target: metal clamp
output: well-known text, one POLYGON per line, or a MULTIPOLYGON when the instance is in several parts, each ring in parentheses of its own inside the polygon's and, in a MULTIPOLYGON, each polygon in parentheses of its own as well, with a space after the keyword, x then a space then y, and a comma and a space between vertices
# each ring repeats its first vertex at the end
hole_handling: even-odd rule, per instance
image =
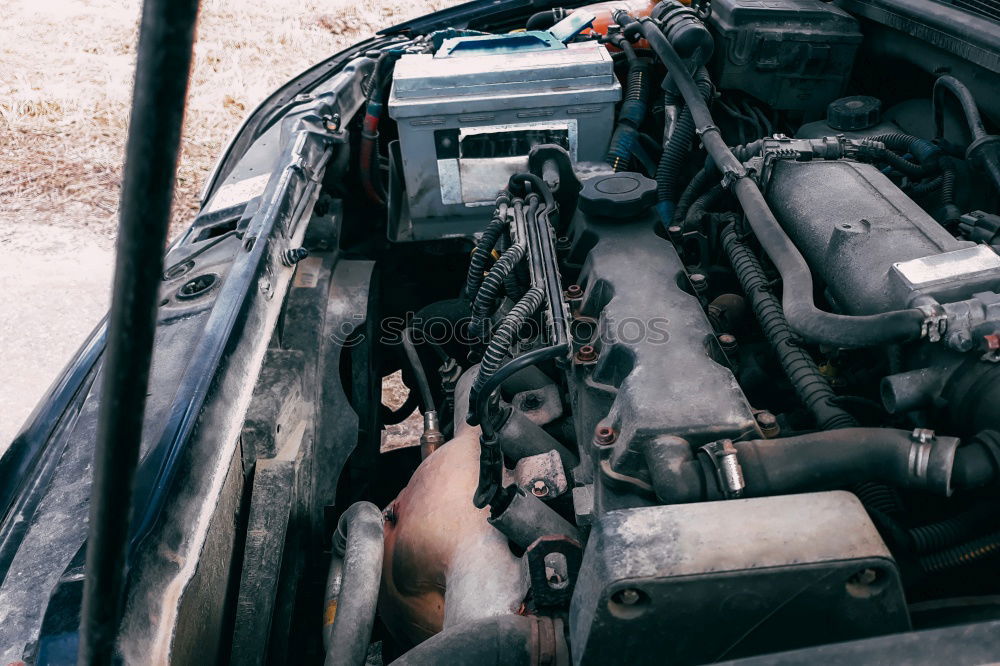
POLYGON ((699 450, 714 471, 719 490, 726 499, 733 499, 741 497, 745 488, 745 483, 742 470, 738 458, 738 453, 731 439, 723 439, 702 446, 699 450))
POLYGON ((931 342, 937 342, 941 340, 948 327, 948 315, 940 305, 935 303, 918 305, 917 307, 925 316, 921 326, 921 338, 925 338, 931 342))

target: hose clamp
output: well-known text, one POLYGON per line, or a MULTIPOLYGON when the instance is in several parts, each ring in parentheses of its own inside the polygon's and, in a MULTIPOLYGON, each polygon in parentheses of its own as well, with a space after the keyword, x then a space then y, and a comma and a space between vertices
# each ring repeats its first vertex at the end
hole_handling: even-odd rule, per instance
POLYGON ((939 342, 948 329, 948 316, 944 309, 938 304, 923 304, 916 306, 924 315, 924 319, 921 325, 921 330, 920 337, 925 338, 931 342, 939 342))
POLYGON ((907 475, 912 481, 914 487, 946 496, 952 495, 951 479, 956 451, 960 442, 959 438, 944 436, 938 437, 933 430, 922 428, 915 428, 910 435, 911 443, 907 458, 907 475))
POLYGON ((745 483, 741 466, 738 459, 738 453, 731 439, 723 439, 705 445, 699 448, 699 452, 714 472, 716 482, 721 493, 726 499, 735 499, 741 497, 745 488, 745 483))

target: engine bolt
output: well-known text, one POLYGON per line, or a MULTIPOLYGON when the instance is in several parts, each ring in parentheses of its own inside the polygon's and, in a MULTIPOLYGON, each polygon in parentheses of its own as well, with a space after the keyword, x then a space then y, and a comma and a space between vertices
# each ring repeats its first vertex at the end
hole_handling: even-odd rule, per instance
POLYGON ((718 340, 723 351, 730 360, 734 363, 737 359, 738 344, 735 336, 729 333, 725 333, 718 336, 718 340))
POLYGON ((542 406, 543 401, 541 397, 534 393, 529 393, 522 399, 521 406, 524 411, 532 411, 537 409, 542 406))
POLYGON ((641 599, 640 593, 634 589, 629 588, 627 589, 621 590, 615 594, 615 600, 623 605, 631 606, 637 604, 641 599))
POLYGON ((595 349, 592 345, 585 345, 580 348, 576 354, 576 360, 581 363, 590 363, 596 361, 597 357, 597 353, 595 349))
POLYGON ((583 289, 577 284, 572 284, 567 287, 566 292, 566 297, 571 300, 580 299, 583 295, 583 289))
POLYGON ((595 429, 594 443, 601 445, 608 445, 613 443, 617 439, 617 434, 615 430, 608 426, 600 426, 595 429))
POLYGON ((780 432, 780 428, 776 416, 770 412, 765 410, 756 413, 755 416, 757 423, 760 428, 763 435, 767 438, 772 438, 777 436, 780 432))
POLYGON ((568 251, 571 247, 571 241, 568 237, 564 236, 559 236, 556 240, 555 246, 557 251, 562 252, 568 251))
POLYGON ((532 486, 532 494, 537 497, 543 497, 549 494, 549 489, 547 485, 544 481, 540 480, 535 480, 532 486))
POLYGON ((679 242, 681 240, 682 232, 682 228, 677 225, 672 225, 667 228, 667 233, 671 240, 675 243, 679 242))
POLYGON ((704 296, 708 289, 708 279, 704 274, 698 273, 691 273, 689 279, 696 294, 704 296))

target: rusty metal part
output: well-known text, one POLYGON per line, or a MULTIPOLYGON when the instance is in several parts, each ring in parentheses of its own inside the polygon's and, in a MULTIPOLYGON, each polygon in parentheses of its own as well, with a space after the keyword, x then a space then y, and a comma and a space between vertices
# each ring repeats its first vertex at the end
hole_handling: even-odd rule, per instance
POLYGON ((421 458, 425 459, 433 453, 445 443, 444 437, 440 430, 439 421, 436 411, 431 410, 424 413, 423 418, 423 430, 420 441, 421 458))
POLYGON ((380 607, 381 617, 392 633, 401 640, 418 643, 448 627, 463 622, 516 612, 527 590, 519 559, 512 554, 503 535, 487 522, 488 510, 475 509, 471 500, 479 480, 479 429, 467 426, 420 465, 407 486, 388 508, 394 520, 385 520, 385 552, 380 607))
POLYGON ((588 363, 592 363, 596 361, 598 356, 594 347, 588 344, 581 347, 577 352, 575 356, 575 361, 585 364, 588 363))
POLYGON ((608 426, 598 426, 595 431, 594 442, 599 445, 608 445, 614 442, 617 438, 617 432, 612 428, 608 426))
POLYGON ((504 470, 504 485, 516 484, 526 492, 541 498, 550 499, 560 496, 569 490, 569 482, 559 453, 555 450, 551 450, 545 453, 526 457, 519 460, 513 470, 504 470))
POLYGON ((762 410, 755 413, 755 418, 763 436, 770 439, 776 437, 780 434, 780 426, 775 415, 766 410, 762 410))

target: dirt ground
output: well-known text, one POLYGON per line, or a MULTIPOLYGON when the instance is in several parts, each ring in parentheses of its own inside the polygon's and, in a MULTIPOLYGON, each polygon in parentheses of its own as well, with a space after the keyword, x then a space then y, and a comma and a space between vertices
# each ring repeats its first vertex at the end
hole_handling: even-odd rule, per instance
MULTIPOLYGON (((141 0, 6 0, 0 19, 0 286, 0 348, 5 353, 0 368, 0 452, 6 447, 45 390, 105 312, 112 272, 116 214, 141 0)), ((224 144, 259 101, 280 84, 313 63, 384 27, 453 3, 443 0, 379 0, 367 4, 340 0, 203 0, 187 109, 171 231, 174 235, 186 226, 197 208, 198 194, 224 144)), ((386 401, 398 405, 401 387, 388 385, 386 401)), ((392 429, 394 437, 409 437, 413 423, 392 429)))

